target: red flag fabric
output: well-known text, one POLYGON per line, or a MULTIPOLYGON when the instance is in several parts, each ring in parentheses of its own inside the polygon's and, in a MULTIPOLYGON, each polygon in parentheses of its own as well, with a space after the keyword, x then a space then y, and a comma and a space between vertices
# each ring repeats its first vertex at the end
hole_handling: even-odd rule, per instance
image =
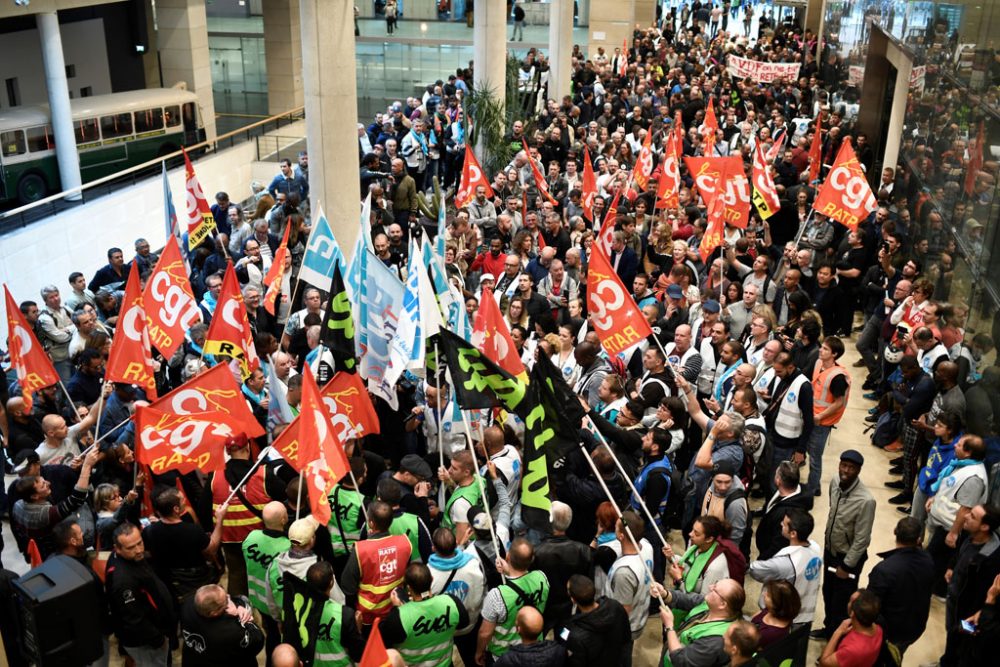
POLYGON ((675 134, 671 133, 666 141, 664 156, 660 166, 660 173, 655 208, 674 208, 679 206, 679 190, 680 186, 679 159, 680 152, 675 134))
POLYGON ((808 183, 812 183, 819 177, 822 164, 822 110, 817 116, 815 133, 809 151, 809 168, 808 183))
POLYGON ((495 196, 488 181, 471 147, 466 148, 461 179, 455 197, 455 205, 457 209, 467 206, 475 196, 477 187, 481 185, 486 188, 486 198, 491 199, 495 196))
POLYGON ((594 172, 591 159, 588 150, 585 145, 584 150, 584 164, 582 180, 582 196, 581 200, 584 216, 588 221, 593 222, 593 201, 597 194, 596 176, 594 172))
POLYGON ((609 259, 597 243, 592 249, 587 281, 587 299, 591 322, 601 341, 602 345, 609 355, 615 355, 648 337, 652 332, 647 321, 613 269, 609 259))
POLYGON ((553 198, 549 192, 548 185, 543 175, 536 164, 534 159, 531 154, 526 141, 522 138, 522 145, 530 166, 536 187, 539 191, 548 201, 554 205, 559 203, 553 198))
POLYGON ((494 296, 490 290, 483 290, 480 305, 475 318, 471 342, 491 360, 513 376, 526 380, 527 375, 526 370, 516 350, 507 324, 504 319, 494 296))
POLYGON ((33 404, 32 394, 39 389, 56 384, 60 379, 50 359, 37 339, 13 298, 8 287, 4 284, 5 301, 8 323, 8 343, 11 365, 15 369, 26 409, 30 411, 33 404))
POLYGON ((772 177, 763 157, 762 145, 758 143, 753 152, 753 162, 752 175, 754 194, 753 200, 761 219, 765 220, 775 214, 780 208, 780 201, 772 177))
POLYGON ((188 223, 188 248, 192 251, 204 241, 216 228, 215 218, 205 197, 199 182, 195 174, 193 166, 185 150, 182 147, 186 170, 185 182, 186 190, 186 207, 188 223))
POLYGON ((877 208, 877 201, 853 149, 849 138, 845 138, 838 153, 836 161, 816 196, 813 206, 815 211, 839 222, 851 230, 855 230, 861 221, 877 208))
POLYGON ((685 157, 684 159, 693 178, 697 189, 706 205, 710 205, 718 189, 723 193, 725 205, 725 222, 735 227, 746 228, 748 222, 751 199, 750 184, 744 172, 742 158, 737 156, 708 158, 702 157, 685 157))
POLYGON ((703 125, 701 131, 705 147, 702 153, 707 156, 711 156, 713 152, 719 127, 714 108, 714 100, 710 96, 706 109, 703 125))
POLYGON ((673 126, 673 133, 675 138, 678 157, 680 157, 683 153, 683 145, 685 134, 682 111, 676 111, 673 126))
POLYGON ((616 190, 615 194, 609 207, 605 213, 605 217, 597 238, 597 245, 601 247, 605 252, 606 256, 610 256, 617 215, 617 209, 620 196, 620 190, 616 190))
POLYGON ((43 560, 39 549, 35 540, 33 539, 29 539, 26 551, 29 561, 30 566, 32 569, 42 564, 43 560))
POLYGON ((292 225, 292 219, 289 215, 281 243, 274 255, 271 266, 263 281, 268 288, 264 296, 264 308, 270 314, 275 316, 276 304, 281 292, 283 280, 286 269, 285 265, 288 254, 287 247, 290 229, 292 225))
POLYGON ((641 190, 646 191, 653 168, 653 154, 651 144, 653 133, 651 127, 647 132, 646 136, 638 156, 633 175, 635 182, 641 190))
POLYGON ((724 243, 725 211, 725 202, 723 194, 719 193, 713 199, 708 208, 707 215, 707 227, 699 246, 699 253, 704 264, 708 264, 708 259, 712 253, 724 243))
POLYGON ((120 311, 116 334, 112 341, 105 372, 105 380, 110 381, 137 385, 142 388, 149 400, 155 400, 157 396, 155 374, 147 326, 147 318, 144 310, 137 264, 132 263, 120 311))
POLYGON ((976 140, 969 145, 969 159, 967 163, 967 170, 964 185, 965 194, 970 197, 974 194, 976 181, 979 173, 983 166, 984 157, 983 152, 985 140, 984 131, 984 122, 980 119, 976 140))
POLYGON ((339 372, 320 390, 329 413, 338 438, 342 442, 351 437, 359 437, 380 433, 380 422, 363 379, 356 373, 339 372))
POLYGON ((248 321, 246 308, 232 262, 228 261, 216 309, 211 321, 203 349, 206 354, 229 356, 238 360, 242 377, 246 380, 259 366, 259 361, 253 342, 251 329, 248 321))
POLYGON ((391 667, 392 664, 390 660, 383 640, 380 632, 379 625, 380 619, 375 618, 372 629, 364 650, 361 660, 358 664, 358 667, 391 667))
POLYGON ((198 470, 206 473, 225 469, 224 445, 227 440, 243 431, 243 425, 229 414, 215 411, 181 414, 165 412, 150 406, 138 406, 136 410, 136 459, 139 464, 148 465, 153 474, 161 474, 170 470, 178 470, 181 474, 198 470))
POLYGON ((167 241, 163 251, 152 273, 147 280, 143 295, 143 304, 147 322, 147 329, 150 341, 166 358, 170 358, 183 343, 185 331, 201 320, 201 311, 193 295, 185 265, 175 238, 171 236, 167 241))
POLYGON ((251 438, 262 436, 266 432, 255 419, 240 389, 227 365, 220 364, 192 378, 154 403, 150 407, 166 412, 181 414, 189 414, 215 411, 229 415, 241 425, 241 431, 251 438))

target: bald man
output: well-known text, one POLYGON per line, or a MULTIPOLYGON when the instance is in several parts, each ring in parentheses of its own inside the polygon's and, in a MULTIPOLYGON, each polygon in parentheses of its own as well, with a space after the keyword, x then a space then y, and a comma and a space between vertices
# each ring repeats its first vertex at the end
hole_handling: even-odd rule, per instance
MULTIPOLYGON (((80 441, 89 431, 96 422, 100 399, 89 408, 87 415, 78 422, 72 426, 68 426, 65 419, 61 415, 50 414, 45 416, 42 421, 42 429, 44 433, 44 440, 35 447, 42 465, 69 464, 73 459, 81 454, 80 441)), ((106 392, 110 393, 112 385, 108 382, 106 392)))
POLYGON ((271 663, 272 667, 302 667, 302 663, 294 647, 289 644, 279 644, 271 654, 271 663))
POLYGON ((31 410, 27 408, 23 398, 17 396, 9 399, 6 404, 7 422, 7 429, 5 445, 9 455, 12 460, 16 454, 27 449, 34 450, 45 437, 41 421, 33 415, 31 410))
POLYGON ((264 527, 251 532, 242 544, 242 550, 247 569, 248 595, 250 603, 262 615, 262 624, 266 634, 268 652, 277 647, 281 639, 281 635, 276 619, 271 617, 267 603, 267 586, 266 581, 268 568, 277 557, 290 549, 291 543, 285 532, 288 516, 286 506, 277 500, 266 504, 262 511, 264 527))
POLYGON ((253 667, 257 665, 256 656, 264 648, 264 634, 254 622, 251 608, 243 602, 232 599, 221 586, 213 584, 201 587, 181 605, 180 619, 184 643, 182 660, 184 667, 207 667, 224 664, 239 667, 253 667))
POLYGON ((566 648, 552 640, 540 640, 544 624, 542 615, 535 607, 524 607, 517 613, 515 625, 521 643, 510 648, 504 655, 494 662, 495 667, 517 667, 544 664, 550 667, 562 667, 566 660, 566 648))

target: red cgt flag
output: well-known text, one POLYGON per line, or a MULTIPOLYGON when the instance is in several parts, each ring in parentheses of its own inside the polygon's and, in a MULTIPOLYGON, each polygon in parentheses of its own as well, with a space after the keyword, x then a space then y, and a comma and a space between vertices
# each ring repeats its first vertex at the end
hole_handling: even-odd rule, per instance
POLYGON ((751 200, 750 183, 745 174, 741 156, 707 158, 703 157, 685 157, 684 159, 693 178, 697 189, 703 201, 710 206, 717 191, 722 192, 725 205, 724 222, 744 230, 748 224, 751 200))
POLYGON ((466 146, 462 174, 455 198, 455 205, 457 209, 467 206, 475 196, 478 186, 484 186, 486 190, 486 198, 492 199, 494 194, 488 180, 484 174, 471 146, 466 146))
POLYGON ((594 172, 588 148, 584 147, 584 163, 582 181, 582 196, 581 200, 584 216, 588 221, 593 222, 593 201, 597 194, 596 176, 594 172))
POLYGON ((754 203, 762 220, 765 220, 774 215, 780 208, 780 201, 772 178, 764 159, 762 146, 759 142, 753 152, 753 160, 752 177, 754 193, 753 197, 754 203))
POLYGON ((8 323, 8 343, 11 362, 11 366, 15 369, 26 409, 30 410, 33 403, 32 394, 39 389, 56 384, 60 379, 50 359, 36 338, 31 328, 23 318, 21 311, 11 295, 8 287, 4 285, 6 307, 8 323))
POLYGON ((276 304, 281 293, 283 280, 286 269, 285 265, 288 255, 287 247, 290 229, 292 224, 292 218, 289 216, 281 243, 275 254, 268 272, 262 281, 268 288, 264 297, 264 307, 269 314, 275 315, 276 304))
POLYGON ((152 472, 159 475, 171 470, 177 470, 183 474, 197 470, 205 473, 222 470, 225 466, 224 446, 226 441, 242 432, 243 425, 231 415, 216 411, 181 414, 165 412, 150 406, 139 406, 136 410, 136 458, 139 464, 148 465, 152 472))
POLYGON ((679 161, 680 152, 676 136, 671 133, 666 140, 665 151, 658 183, 656 203, 655 208, 674 208, 679 206, 679 190, 680 186, 679 161))
POLYGON ((522 146, 525 153, 532 172, 533 177, 536 187, 543 196, 554 205, 559 204, 552 196, 549 191, 548 185, 543 175, 536 164, 531 154, 526 141, 522 138, 522 146))
POLYGON ((651 127, 647 132, 646 136, 638 156, 636 166, 633 175, 634 180, 641 190, 646 191, 653 168, 653 154, 651 144, 653 133, 651 127))
POLYGON ((119 321, 106 364, 105 379, 109 381, 139 385, 150 400, 155 400, 157 396, 155 374, 147 326, 147 320, 140 291, 138 265, 133 262, 129 275, 120 312, 119 321))
POLYGON ((526 370, 517 352, 511 337, 509 328, 504 320, 494 296, 490 290, 483 290, 481 303, 476 315, 473 328, 472 343, 492 361, 510 374, 523 380, 527 379, 526 370))
POLYGON ((724 241, 725 215, 725 203, 723 193, 717 193, 708 207, 707 216, 707 227, 699 246, 699 253, 704 264, 708 264, 708 259, 714 250, 722 246, 724 241))
POLYGON ((241 431, 251 438, 262 436, 265 432, 253 415, 240 389, 227 365, 220 364, 192 378, 154 403, 150 407, 166 412, 185 414, 212 412, 224 413, 241 424, 241 431))
POLYGON ((616 221, 618 204, 620 197, 620 190, 616 190, 615 194, 610 205, 605 213, 604 221, 598 234, 596 245, 602 248, 607 256, 610 256, 612 249, 612 244, 616 221))
POLYGON ((819 177, 822 164, 822 110, 817 116, 815 132, 810 148, 808 156, 809 160, 809 168, 808 183, 812 183, 819 177))
POLYGON ((364 381, 357 373, 337 372, 321 390, 324 402, 329 412, 338 437, 342 442, 351 437, 360 437, 380 433, 380 422, 364 381))
POLYGON ((712 155, 719 127, 714 108, 714 102, 711 97, 708 102, 702 128, 702 135, 705 146, 703 154, 707 156, 712 155))
POLYGON ((184 261, 175 237, 170 236, 167 241, 163 251, 152 273, 148 279, 142 296, 150 342, 167 358, 171 357, 182 344, 185 332, 192 326, 201 320, 201 311, 193 295, 184 261))
POLYGON ((613 269, 609 259, 604 253, 599 244, 595 244, 592 251, 588 274, 587 295, 590 320, 601 341, 602 345, 609 355, 615 355, 648 337, 652 332, 647 321, 613 269))
POLYGON ((372 629, 364 650, 361 660, 358 664, 358 667, 391 667, 392 663, 388 655, 379 627, 380 619, 375 618, 372 629))
POLYGON ((227 265, 216 310, 212 318, 203 349, 206 354, 227 356, 239 360, 242 378, 247 379, 259 366, 259 361, 253 342, 251 329, 247 317, 247 312, 237 278, 231 261, 227 261, 227 265))
POLYGON ((813 205, 815 211, 839 222, 852 231, 856 230, 860 222, 877 208, 877 201, 853 149, 849 138, 845 138, 840 148, 834 165, 820 188, 813 205))
POLYGON ((204 195, 199 182, 195 174, 193 166, 186 152, 182 147, 186 170, 185 179, 186 195, 186 207, 188 223, 188 248, 192 251, 202 243, 216 228, 215 218, 204 195))

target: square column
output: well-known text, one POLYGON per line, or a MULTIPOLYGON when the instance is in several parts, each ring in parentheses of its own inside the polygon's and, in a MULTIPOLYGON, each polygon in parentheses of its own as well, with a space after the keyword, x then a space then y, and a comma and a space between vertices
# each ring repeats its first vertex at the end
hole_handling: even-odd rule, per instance
POLYGON ((216 136, 215 112, 208 42, 206 10, 204 0, 157 0, 156 5, 158 32, 157 38, 159 49, 162 84, 169 88, 180 82, 184 82, 189 90, 197 94, 207 140, 212 141, 216 136))
POLYGON ((614 53, 614 48, 621 48, 625 39, 631 47, 633 31, 638 24, 642 29, 650 26, 655 22, 656 6, 655 0, 630 0, 624 5, 618 0, 590 0, 589 36, 588 57, 597 53, 597 48, 603 46, 609 56, 614 53))
POLYGON ((267 79, 268 111, 269 115, 276 115, 304 105, 304 93, 302 77, 302 44, 299 0, 269 0, 263 3, 264 36, 267 79))
POLYGON ((549 58, 550 68, 548 88, 548 97, 560 101, 565 96, 570 94, 572 71, 571 67, 573 44, 573 0, 552 0, 551 7, 549 30, 549 58))

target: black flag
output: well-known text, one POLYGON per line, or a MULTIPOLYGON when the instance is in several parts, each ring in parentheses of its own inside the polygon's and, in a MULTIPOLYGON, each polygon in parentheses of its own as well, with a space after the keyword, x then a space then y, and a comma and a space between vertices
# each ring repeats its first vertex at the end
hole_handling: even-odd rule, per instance
POLYGON ((312 666, 315 656, 316 640, 319 635, 319 629, 324 607, 329 598, 306 582, 289 572, 284 572, 282 576, 283 588, 283 607, 282 612, 283 640, 295 648, 303 664, 307 667, 312 666))
MULTIPOLYGON (((351 373, 357 373, 357 362, 355 356, 355 333, 351 302, 346 289, 338 261, 335 265, 329 292, 329 302, 321 328, 320 344, 328 350, 333 359, 332 375, 340 371, 351 373)), ((317 378, 321 385, 331 378, 317 378)))
MULTIPOLYGON (((525 400, 527 385, 504 370, 488 358, 479 350, 457 335, 446 329, 441 329, 438 343, 440 352, 450 372, 459 406, 463 409, 487 409, 502 406, 524 418, 525 400)), ((431 355, 428 358, 428 367, 431 372, 436 374, 438 360, 431 355)))

